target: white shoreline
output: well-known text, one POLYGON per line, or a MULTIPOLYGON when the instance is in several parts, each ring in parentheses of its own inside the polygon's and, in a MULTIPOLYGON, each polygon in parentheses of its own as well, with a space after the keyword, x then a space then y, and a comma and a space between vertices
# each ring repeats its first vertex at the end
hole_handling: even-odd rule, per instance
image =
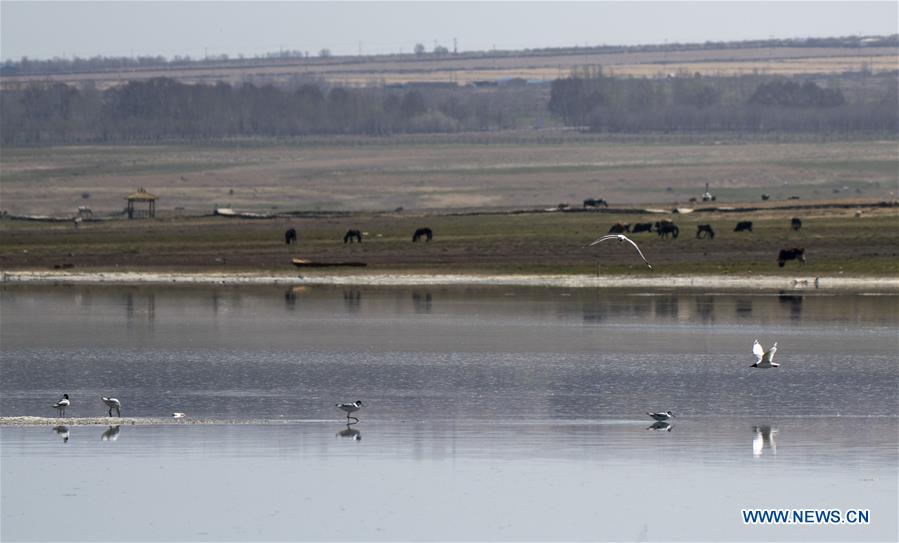
POLYGON ((682 275, 619 275, 599 276, 591 275, 509 274, 456 274, 390 273, 283 275, 256 273, 111 272, 13 271, 0 271, 0 284, 27 284, 196 285, 280 285, 291 286, 314 285, 393 286, 523 286, 577 288, 649 288, 744 289, 775 290, 779 289, 899 292, 899 277, 829 276, 818 277, 800 274, 791 276, 711 275, 688 276, 682 275))

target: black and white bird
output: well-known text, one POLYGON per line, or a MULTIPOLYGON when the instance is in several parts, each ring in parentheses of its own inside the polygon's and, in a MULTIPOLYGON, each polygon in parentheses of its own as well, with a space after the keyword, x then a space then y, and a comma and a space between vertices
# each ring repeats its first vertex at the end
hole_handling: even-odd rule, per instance
POLYGON ((590 243, 585 247, 590 247, 605 241, 616 240, 620 243, 626 241, 632 245, 637 251, 641 258, 647 265, 651 270, 653 268, 649 263, 644 256, 642 252, 635 242, 630 239, 622 234, 613 234, 611 235, 606 235, 590 243))
POLYGON ((68 394, 63 394, 63 398, 56 402, 52 407, 56 409, 58 416, 64 417, 66 408, 70 405, 70 402, 68 394))
POLYGON ((765 351, 757 339, 756 339, 753 345, 753 353, 757 359, 755 363, 750 366, 756 368, 766 368, 779 367, 779 364, 773 363, 773 358, 777 350, 777 341, 770 347, 768 351, 765 351))
POLYGON ((358 400, 352 403, 339 403, 335 404, 337 408, 343 411, 347 414, 347 420, 352 418, 357 422, 360 420, 354 416, 350 415, 364 407, 362 400, 358 400))
POLYGON ((185 417, 185 413, 181 412, 176 412, 172 413, 172 415, 173 418, 183 418, 185 417))
POLYGON ((657 421, 666 421, 674 417, 674 414, 670 411, 657 413, 655 412, 649 412, 646 414, 657 421))
POLYGON ((121 404, 118 399, 114 398, 100 397, 104 403, 108 408, 108 414, 111 418, 112 414, 112 410, 115 409, 116 413, 116 416, 121 417, 121 404))

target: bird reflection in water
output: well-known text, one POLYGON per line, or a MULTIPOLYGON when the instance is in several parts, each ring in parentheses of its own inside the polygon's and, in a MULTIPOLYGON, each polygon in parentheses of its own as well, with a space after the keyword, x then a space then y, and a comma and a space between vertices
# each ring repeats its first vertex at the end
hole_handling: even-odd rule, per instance
POLYGON ((663 421, 657 421, 645 429, 650 430, 663 430, 669 432, 673 429, 673 424, 663 421))
POLYGON ((778 432, 778 428, 773 428, 768 425, 757 425, 753 427, 754 436, 752 442, 753 456, 758 457, 762 455, 765 448, 768 448, 771 453, 776 455, 776 442, 775 437, 778 432))
POLYGON ((101 434, 101 441, 115 441, 118 439, 118 435, 120 431, 120 425, 115 425, 107 427, 109 428, 101 434))
POLYGON ((61 437, 64 443, 67 443, 69 439, 69 431, 68 426, 60 425, 53 428, 54 432, 60 437, 61 437))
POLYGON ((339 437, 350 438, 357 441, 361 439, 361 431, 353 428, 351 426, 357 423, 347 423, 346 428, 340 431, 335 435, 339 437))

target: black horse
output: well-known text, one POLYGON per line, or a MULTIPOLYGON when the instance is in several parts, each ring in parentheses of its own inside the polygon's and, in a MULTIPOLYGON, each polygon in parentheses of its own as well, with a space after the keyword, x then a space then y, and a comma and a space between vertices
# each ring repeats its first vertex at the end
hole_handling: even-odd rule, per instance
POLYGON ((801 219, 795 217, 791 219, 791 226, 792 230, 797 231, 801 229, 802 224, 801 219))
POLYGON ((747 231, 752 232, 752 221, 741 221, 736 224, 734 231, 738 232, 747 231))
POLYGON ((422 228, 418 228, 414 233, 412 239, 413 242, 419 242, 424 235, 425 239, 427 242, 431 241, 433 237, 433 231, 428 227, 424 227, 422 228))
POLYGON ((698 224, 697 229, 696 238, 698 239, 706 237, 709 239, 713 239, 715 235, 714 231, 710 224, 698 224))
POLYGON ((672 221, 668 220, 658 221, 655 224, 656 231, 660 238, 667 238, 670 233, 673 238, 677 238, 679 234, 679 229, 672 221))
POLYGON ((590 198, 583 200, 583 208, 592 207, 594 208, 602 206, 608 209, 608 203, 603 199, 599 199, 590 198))
POLYGON ((653 225, 652 223, 635 223, 631 229, 631 233, 650 232, 652 231, 653 225))
POLYGON ((297 231, 293 228, 289 228, 291 229, 286 230, 284 236, 286 245, 287 244, 297 243, 297 231))
POLYGON ((360 230, 354 229, 349 229, 346 233, 343 239, 344 243, 353 243, 354 239, 360 243, 362 242, 362 234, 360 230))
POLYGON ((807 262, 804 256, 804 248, 793 248, 791 249, 781 249, 777 259, 779 267, 784 267, 787 260, 799 260, 800 264, 807 262))

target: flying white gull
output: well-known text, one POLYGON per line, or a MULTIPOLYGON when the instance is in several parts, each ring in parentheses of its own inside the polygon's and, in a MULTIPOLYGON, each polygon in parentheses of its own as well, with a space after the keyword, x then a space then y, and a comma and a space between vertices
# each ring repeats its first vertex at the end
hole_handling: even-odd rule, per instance
POLYGON ((618 240, 620 244, 620 242, 626 241, 632 245, 637 251, 640 256, 650 269, 653 268, 645 258, 642 252, 639 248, 636 243, 627 237, 621 234, 615 234, 613 235, 607 235, 600 238, 594 241, 587 245, 587 247, 593 246, 604 241, 613 240, 618 240))
POLYGON ((66 408, 70 405, 70 402, 68 394, 64 394, 62 399, 61 399, 52 406, 53 408, 57 409, 58 416, 64 417, 66 408))
POLYGON ((112 410, 115 409, 117 415, 115 416, 121 417, 121 404, 118 399, 114 398, 100 397, 104 403, 108 408, 108 414, 111 418, 112 414, 112 410))
POLYGON ((753 345, 753 353, 757 359, 755 363, 750 366, 756 368, 766 368, 779 367, 779 364, 773 363, 772 361, 777 349, 777 341, 772 345, 768 351, 765 351, 757 339, 756 339, 753 345))
POLYGON ((674 414, 670 411, 657 413, 653 412, 648 412, 647 414, 654 419, 658 421, 666 421, 674 417, 674 414))
POLYGON ((358 400, 352 403, 341 403, 335 404, 337 408, 347 413, 347 421, 351 418, 358 422, 360 420, 354 416, 351 416, 351 414, 359 410, 364 406, 362 400, 358 400))

